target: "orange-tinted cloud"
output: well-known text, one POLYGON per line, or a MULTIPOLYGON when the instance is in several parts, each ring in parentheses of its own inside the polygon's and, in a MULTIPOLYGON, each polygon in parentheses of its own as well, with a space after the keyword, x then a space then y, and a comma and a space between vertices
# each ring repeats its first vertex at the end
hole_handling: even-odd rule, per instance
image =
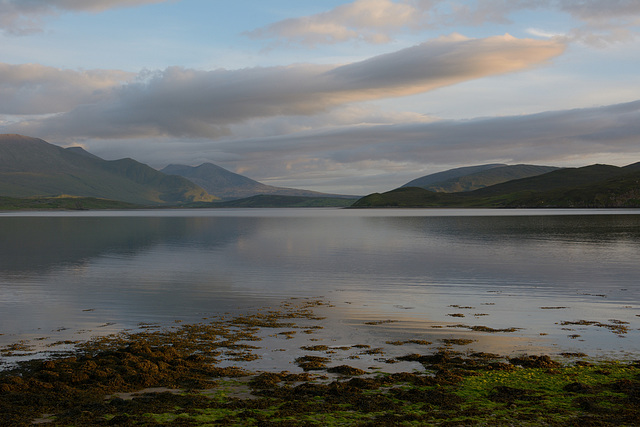
POLYGON ((229 133, 228 126, 251 119, 289 115, 297 116, 317 114, 350 103, 416 94, 474 79, 522 70, 545 63, 563 52, 565 46, 558 42, 514 38, 508 35, 483 39, 469 39, 459 36, 443 38, 359 62, 340 66, 302 65, 234 70, 201 71, 176 67, 152 73, 143 81, 133 81, 110 91, 109 96, 77 107, 57 116, 13 125, 11 131, 33 135, 46 135, 50 137, 127 138, 162 136, 218 138, 229 133))
POLYGON ((424 12, 407 2, 395 2, 388 0, 358 0, 339 6, 329 11, 309 16, 297 18, 292 18, 277 22, 266 27, 247 32, 246 35, 253 38, 280 38, 308 45, 342 42, 353 39, 360 39, 375 43, 383 43, 389 41, 388 31, 409 26, 417 26, 424 12))
POLYGON ((511 14, 522 11, 538 11, 543 10, 564 12, 582 24, 564 31, 567 41, 578 41, 586 44, 599 45, 628 40, 637 36, 633 29, 640 24, 640 2, 633 0, 477 0, 354 0, 327 11, 311 15, 287 19, 244 33, 253 39, 277 39, 296 44, 311 45, 339 43, 354 40, 376 43, 388 42, 398 33, 428 29, 441 29, 457 25, 478 26, 490 23, 509 23, 511 14))

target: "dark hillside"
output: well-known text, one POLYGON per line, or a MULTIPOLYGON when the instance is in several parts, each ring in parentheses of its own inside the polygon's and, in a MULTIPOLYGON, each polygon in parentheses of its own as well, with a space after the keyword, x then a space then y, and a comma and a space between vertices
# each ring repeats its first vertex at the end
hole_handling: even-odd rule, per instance
POLYGON ((374 193, 358 200, 350 207, 355 208, 367 208, 374 207, 397 208, 432 207, 442 207, 455 205, 458 198, 455 194, 434 192, 418 187, 402 187, 385 193, 374 193))
POLYGON ((594 165, 581 168, 571 168, 558 170, 539 176, 516 180, 469 192, 453 193, 437 193, 416 187, 404 187, 384 193, 375 193, 357 200, 352 207, 358 208, 375 207, 500 207, 523 208, 601 208, 640 207, 640 170, 634 164, 624 168, 605 165, 594 165))
POLYGON ((109 199, 142 205, 173 204, 201 201, 211 201, 215 198, 193 183, 181 177, 165 175, 148 166, 131 159, 106 161, 81 149, 65 149, 36 138, 32 138, 19 135, 0 135, 0 195, 20 198, 38 196, 55 196, 66 195, 109 199))
POLYGON ((588 185, 614 178, 627 173, 623 168, 607 165, 598 164, 579 168, 566 168, 553 171, 542 175, 514 180, 473 191, 476 196, 486 196, 516 192, 521 191, 546 191, 554 189, 576 187, 588 185))
POLYGON ((486 165, 481 165, 457 168, 424 176, 413 180, 402 186, 403 187, 419 187, 429 189, 428 187, 439 184, 452 181, 458 178, 478 173, 484 171, 505 166, 504 164, 488 164, 486 165))
POLYGON ((451 193, 454 192, 463 192, 470 191, 517 179, 541 175, 559 169, 556 167, 521 164, 517 165, 493 164, 459 168, 425 176, 409 182, 401 187, 420 187, 430 191, 451 193))

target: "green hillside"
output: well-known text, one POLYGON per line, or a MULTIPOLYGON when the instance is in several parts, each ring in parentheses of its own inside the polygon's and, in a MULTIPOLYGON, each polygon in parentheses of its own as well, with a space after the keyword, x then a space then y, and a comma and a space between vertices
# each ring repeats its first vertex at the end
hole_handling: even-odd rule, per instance
POLYGON ((580 208, 635 208, 640 207, 640 171, 635 171, 592 184, 570 188, 562 187, 540 192, 518 193, 505 196, 504 201, 504 206, 509 207, 557 207, 580 208))
POLYGON ((530 191, 553 190, 557 189, 579 187, 597 183, 603 181, 628 173, 628 169, 607 165, 597 164, 578 168, 568 168, 560 169, 541 175, 525 178, 513 180, 477 190, 473 194, 485 196, 523 191, 530 191))
POLYGON ((558 169, 558 167, 530 165, 525 164, 513 165, 492 164, 472 167, 459 168, 422 177, 412 181, 401 187, 420 187, 430 191, 451 193, 452 192, 460 192, 471 191, 501 183, 523 178, 541 175, 558 169))
POLYGON ((77 148, 65 149, 39 139, 18 135, 0 135, 0 195, 21 198, 38 196, 47 197, 65 195, 108 199, 143 205, 181 204, 191 202, 212 201, 216 198, 188 180, 177 176, 168 176, 148 166, 131 159, 107 161, 77 148))
POLYGON ((488 170, 505 166, 505 164, 487 164, 485 165, 471 166, 452 169, 427 175, 413 180, 402 186, 403 187, 420 187, 426 189, 433 185, 437 185, 441 183, 452 181, 458 178, 474 174, 488 170))
POLYGON ((351 207, 354 208, 403 208, 426 207, 434 207, 457 206, 456 200, 460 197, 454 194, 433 192, 419 187, 401 187, 384 193, 374 193, 366 196, 356 201, 351 207))
POLYGON ((640 207, 640 168, 635 164, 623 168, 605 165, 594 165, 581 168, 568 168, 533 177, 515 180, 469 192, 455 193, 437 193, 417 187, 403 187, 384 193, 375 193, 361 198, 351 206, 355 208, 390 207, 499 207, 525 208, 529 207, 544 208, 599 208, 640 207))

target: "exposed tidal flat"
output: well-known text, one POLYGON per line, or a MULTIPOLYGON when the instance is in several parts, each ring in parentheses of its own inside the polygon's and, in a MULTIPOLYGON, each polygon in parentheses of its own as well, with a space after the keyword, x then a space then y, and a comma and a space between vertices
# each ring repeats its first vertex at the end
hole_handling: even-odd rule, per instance
MULTIPOLYGON (((141 325, 138 331, 107 336, 77 343, 72 351, 60 352, 47 358, 26 360, 0 374, 0 405, 3 425, 49 424, 54 425, 514 425, 637 425, 640 420, 640 361, 595 360, 582 353, 561 353, 555 356, 521 354, 508 356, 464 349, 475 340, 443 335, 433 341, 415 338, 380 342, 376 348, 366 344, 338 343, 325 330, 323 315, 335 307, 319 299, 291 299, 276 307, 238 315, 203 319, 198 323, 168 327, 141 325), (258 361, 269 356, 292 364, 289 370, 261 370, 258 361)), ((377 329, 395 321, 365 321, 362 327, 377 329)), ((484 327, 481 333, 510 333, 514 328, 499 330, 484 327)), ((4 352, 25 350, 17 347, 4 352)))
POLYGON ((261 423, 428 424, 637 424, 640 293, 639 285, 640 219, 637 211, 592 211, 396 210, 371 212, 336 210, 225 210, 0 214, 0 297, 2 377, 3 422, 26 422, 38 418, 61 425, 107 423, 257 424, 261 423), (149 388, 167 393, 128 395, 149 388))

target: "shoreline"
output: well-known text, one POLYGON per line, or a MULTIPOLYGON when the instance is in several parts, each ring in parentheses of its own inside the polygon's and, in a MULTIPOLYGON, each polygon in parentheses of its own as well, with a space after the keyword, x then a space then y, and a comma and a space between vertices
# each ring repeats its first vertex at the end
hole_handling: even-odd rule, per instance
MULTIPOLYGON (((603 425, 632 425, 640 423, 640 362, 593 359, 582 353, 565 353, 552 358, 547 355, 511 355, 465 350, 472 340, 463 338, 444 338, 438 343, 413 338, 382 341, 378 347, 360 343, 332 343, 322 339, 324 318, 315 313, 332 307, 318 299, 294 299, 283 302, 279 308, 210 319, 194 324, 179 324, 170 328, 148 327, 136 332, 121 332, 77 344, 75 349, 47 359, 35 359, 19 362, 17 367, 0 371, 0 425, 28 425, 34 422, 55 425, 160 425, 164 424, 199 425, 331 425, 505 424, 516 423, 520 425, 605 423, 603 425), (269 358, 289 361, 289 369, 253 369, 269 358), (294 352, 289 343, 302 336, 307 344, 294 352)), ((392 320, 371 321, 367 327, 386 327, 392 320)))

